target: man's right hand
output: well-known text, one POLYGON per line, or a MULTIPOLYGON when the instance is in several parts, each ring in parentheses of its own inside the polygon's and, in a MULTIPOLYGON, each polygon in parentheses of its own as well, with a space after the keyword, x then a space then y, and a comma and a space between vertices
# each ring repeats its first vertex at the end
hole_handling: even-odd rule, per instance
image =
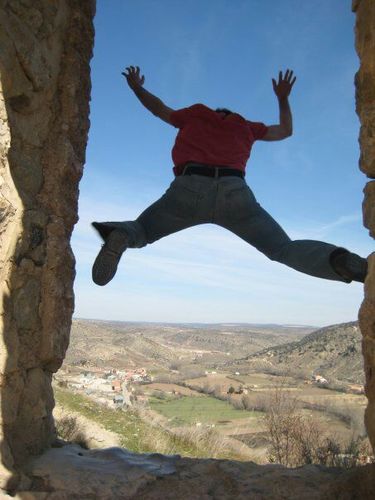
POLYGON ((289 95, 296 80, 296 77, 293 78, 293 71, 287 69, 284 76, 283 75, 281 70, 279 73, 278 83, 275 79, 272 79, 273 89, 278 99, 286 99, 289 95))
POLYGON ((140 76, 140 68, 138 67, 131 66, 126 68, 127 73, 123 72, 122 73, 125 77, 129 86, 132 90, 136 90, 135 89, 143 86, 145 79, 144 75, 140 76))

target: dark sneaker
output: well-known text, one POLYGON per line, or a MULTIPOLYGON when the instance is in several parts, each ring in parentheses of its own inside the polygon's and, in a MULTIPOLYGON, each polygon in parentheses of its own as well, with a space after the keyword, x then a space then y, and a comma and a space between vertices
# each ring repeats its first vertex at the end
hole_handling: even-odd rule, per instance
POLYGON ((355 254, 348 251, 342 251, 333 256, 332 261, 332 265, 336 272, 342 276, 345 280, 349 281, 355 281, 364 283, 367 273, 368 267, 367 260, 355 254))
POLYGON ((92 224, 91 224, 93 227, 98 233, 105 243, 110 234, 115 228, 116 230, 115 223, 101 222, 103 223, 97 222, 92 222, 92 224))
POLYGON ((112 280, 116 273, 119 262, 123 252, 125 251, 128 245, 128 241, 127 234, 121 230, 117 229, 110 232, 95 261, 92 270, 92 280, 98 285, 103 286, 112 280))

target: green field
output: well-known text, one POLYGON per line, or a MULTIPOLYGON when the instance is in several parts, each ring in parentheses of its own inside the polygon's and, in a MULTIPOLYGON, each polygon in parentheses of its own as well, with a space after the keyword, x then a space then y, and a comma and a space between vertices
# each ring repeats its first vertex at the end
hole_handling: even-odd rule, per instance
POLYGON ((149 401, 151 408, 171 420, 173 425, 180 425, 193 424, 199 422, 207 424, 216 424, 222 421, 228 421, 240 418, 249 418, 257 416, 257 412, 251 412, 243 410, 238 410, 234 408, 228 402, 219 400, 211 397, 180 397, 182 398, 163 401, 152 397, 149 401))
POLYGON ((119 435, 123 448, 140 453, 149 452, 156 452, 170 455, 178 453, 184 456, 206 458, 219 458, 237 460, 245 460, 249 458, 224 446, 218 448, 216 435, 211 428, 207 433, 196 436, 190 434, 182 435, 175 435, 170 431, 159 426, 152 425, 138 414, 137 410, 113 410, 97 403, 86 396, 55 387, 54 392, 56 401, 66 410, 76 412, 101 425, 106 429, 119 435))

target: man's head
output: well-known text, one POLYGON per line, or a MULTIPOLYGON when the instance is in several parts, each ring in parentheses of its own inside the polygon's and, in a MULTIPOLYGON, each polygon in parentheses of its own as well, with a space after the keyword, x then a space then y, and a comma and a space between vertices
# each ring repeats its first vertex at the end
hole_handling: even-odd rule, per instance
POLYGON ((234 113, 230 110, 226 108, 217 108, 214 110, 218 113, 222 114, 226 116, 234 113))

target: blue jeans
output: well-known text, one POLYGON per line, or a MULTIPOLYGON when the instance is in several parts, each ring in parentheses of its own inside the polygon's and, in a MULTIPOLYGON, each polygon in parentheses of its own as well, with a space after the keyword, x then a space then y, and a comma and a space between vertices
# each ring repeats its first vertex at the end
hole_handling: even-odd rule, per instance
POLYGON ((97 229, 104 240, 113 229, 120 228, 126 231, 129 241, 129 248, 139 248, 156 241, 168 235, 199 224, 212 223, 226 228, 256 248, 270 259, 284 264, 296 270, 316 277, 339 281, 347 281, 334 271, 330 262, 330 257, 339 247, 324 242, 312 240, 291 240, 280 226, 259 204, 250 188, 242 178, 233 176, 215 178, 198 175, 177 176, 162 197, 150 206, 134 221, 98 223, 97 229))

